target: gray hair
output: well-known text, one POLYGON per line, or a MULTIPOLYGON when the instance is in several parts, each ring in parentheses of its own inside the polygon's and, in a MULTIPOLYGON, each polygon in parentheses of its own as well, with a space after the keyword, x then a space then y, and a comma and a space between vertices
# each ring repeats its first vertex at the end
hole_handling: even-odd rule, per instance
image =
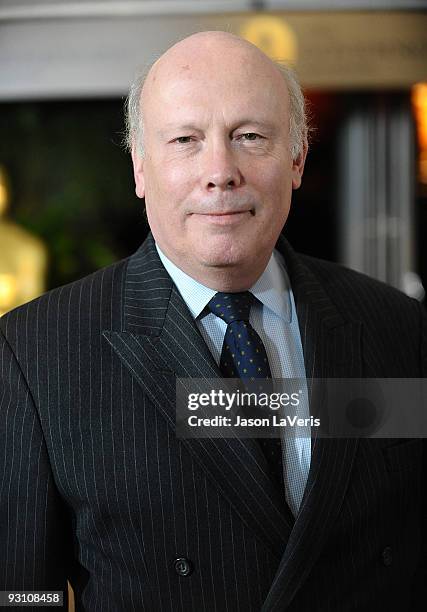
MULTIPOLYGON (((275 62, 286 83, 290 101, 289 124, 290 145, 292 159, 296 160, 303 151, 304 146, 307 142, 309 129, 308 125, 307 106, 303 92, 293 69, 283 63, 275 62)), ((125 102, 125 134, 124 143, 126 148, 131 151, 134 145, 140 156, 144 156, 143 131, 143 119, 141 105, 141 94, 147 76, 152 64, 146 67, 137 75, 132 84, 125 102)))

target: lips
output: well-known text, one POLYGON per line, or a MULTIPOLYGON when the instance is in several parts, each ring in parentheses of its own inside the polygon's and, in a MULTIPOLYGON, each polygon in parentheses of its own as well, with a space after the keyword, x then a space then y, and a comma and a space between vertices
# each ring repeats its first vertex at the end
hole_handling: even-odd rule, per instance
POLYGON ((227 211, 204 213, 193 213, 193 217, 194 216, 207 223, 218 225, 230 225, 238 223, 245 220, 249 216, 254 214, 251 209, 246 209, 237 211, 235 210, 231 211, 227 211))
POLYGON ((241 215, 247 213, 249 213, 253 215, 254 213, 253 209, 249 209, 245 208, 247 209, 236 210, 214 211, 192 213, 200 216, 219 217, 226 216, 241 215))
POLYGON ((233 215, 242 214, 248 212, 252 212, 249 210, 236 210, 238 211, 232 210, 234 211, 223 211, 219 212, 203 213, 200 214, 206 214, 209 216, 218 216, 233 215))

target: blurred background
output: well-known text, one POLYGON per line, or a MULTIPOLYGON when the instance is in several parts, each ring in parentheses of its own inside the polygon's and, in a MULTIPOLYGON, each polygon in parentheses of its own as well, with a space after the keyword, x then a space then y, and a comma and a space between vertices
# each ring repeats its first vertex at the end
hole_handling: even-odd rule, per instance
POLYGON ((121 146, 124 131, 123 104, 130 83, 137 70, 150 63, 174 42, 195 31, 210 29, 231 31, 253 42, 274 59, 287 60, 296 68, 309 100, 314 130, 302 188, 294 194, 292 211, 284 232, 296 250, 339 262, 394 285, 422 301, 427 280, 427 0, 377 1, 272 0, 268 1, 218 0, 100 0, 0 0, 0 314, 46 290, 71 281, 134 252, 147 233, 142 203, 135 197, 130 157, 121 146))

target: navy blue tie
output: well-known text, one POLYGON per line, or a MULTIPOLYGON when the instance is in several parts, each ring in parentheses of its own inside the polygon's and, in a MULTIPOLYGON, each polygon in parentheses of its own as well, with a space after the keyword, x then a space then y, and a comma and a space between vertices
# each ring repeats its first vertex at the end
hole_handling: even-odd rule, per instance
MULTIPOLYGON (((220 362, 220 369, 225 377, 237 378, 253 380, 261 378, 271 378, 271 372, 264 344, 258 334, 249 322, 250 308, 256 300, 254 295, 247 291, 235 293, 227 293, 217 292, 207 305, 211 312, 224 320, 227 324, 220 362)), ((280 439, 259 438, 259 442, 269 464, 272 474, 281 487, 283 486, 282 452, 280 439)))

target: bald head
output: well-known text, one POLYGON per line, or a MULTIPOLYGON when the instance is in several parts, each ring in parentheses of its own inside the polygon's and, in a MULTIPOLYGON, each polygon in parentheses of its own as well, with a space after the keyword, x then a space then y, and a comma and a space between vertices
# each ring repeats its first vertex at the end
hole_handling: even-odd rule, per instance
MULTIPOLYGON (((307 133, 304 99, 300 88, 292 71, 287 67, 276 64, 253 44, 230 33, 219 31, 207 31, 194 34, 180 41, 171 47, 145 73, 138 76, 131 88, 127 102, 127 144, 129 149, 136 148, 141 156, 144 152, 144 124, 152 112, 156 112, 157 105, 165 85, 174 81, 178 90, 181 83, 199 80, 201 86, 206 87, 206 79, 214 86, 216 79, 229 79, 232 86, 233 75, 246 78, 248 94, 254 82, 260 87, 273 91, 281 100, 283 107, 284 120, 289 121, 290 144, 293 159, 302 151, 307 133)), ((241 90, 242 97, 247 92, 241 90)))
POLYGON ((209 31, 194 34, 180 41, 167 50, 152 66, 147 75, 142 92, 143 103, 147 92, 161 80, 166 79, 179 75, 183 78, 193 78, 197 77, 198 72, 207 73, 214 79, 236 68, 241 72, 269 77, 276 81, 277 86, 285 91, 283 87, 283 80, 277 67, 268 57, 253 44, 230 33, 219 31, 209 31))
POLYGON ((194 60, 199 56, 207 57, 210 54, 220 55, 223 51, 230 51, 234 53, 249 53, 259 57, 262 61, 271 62, 268 57, 253 44, 231 33, 220 31, 203 31, 191 35, 179 41, 163 53, 158 60, 154 62, 149 72, 152 73, 159 67, 165 64, 169 61, 194 60))

